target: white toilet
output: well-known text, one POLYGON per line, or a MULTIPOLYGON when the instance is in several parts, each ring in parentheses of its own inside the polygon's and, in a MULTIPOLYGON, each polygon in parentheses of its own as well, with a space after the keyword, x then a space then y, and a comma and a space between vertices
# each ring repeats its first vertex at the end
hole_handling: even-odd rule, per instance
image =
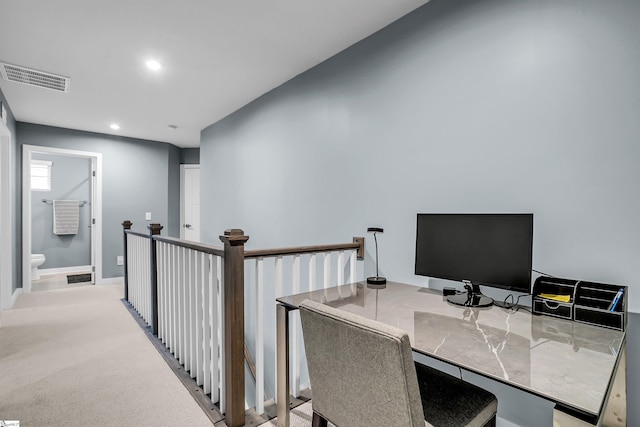
POLYGON ((40 273, 38 269, 39 266, 43 264, 46 260, 45 255, 43 254, 31 254, 31 280, 38 280, 40 277, 40 273))

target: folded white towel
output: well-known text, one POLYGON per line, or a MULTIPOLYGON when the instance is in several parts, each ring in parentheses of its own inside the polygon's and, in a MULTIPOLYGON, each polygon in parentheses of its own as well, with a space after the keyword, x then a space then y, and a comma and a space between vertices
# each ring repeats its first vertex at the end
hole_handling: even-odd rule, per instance
POLYGON ((80 202, 76 200, 53 200, 53 233, 57 235, 73 235, 78 233, 79 219, 79 206, 80 202))

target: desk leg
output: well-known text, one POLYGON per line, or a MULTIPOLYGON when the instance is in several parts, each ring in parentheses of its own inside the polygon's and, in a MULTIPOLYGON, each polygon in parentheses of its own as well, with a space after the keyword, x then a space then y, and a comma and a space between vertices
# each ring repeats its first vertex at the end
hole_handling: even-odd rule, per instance
POLYGON ((290 309, 281 304, 276 304, 277 340, 277 423, 278 427, 289 427, 290 423, 289 398, 290 394, 289 371, 289 326, 288 317, 290 309))
POLYGON ((622 349, 622 353, 610 395, 604 410, 603 420, 602 425, 605 427, 623 427, 627 425, 627 407, 626 384, 626 343, 622 349))
MULTIPOLYGON (((603 411, 601 422, 601 427, 625 427, 627 424, 627 407, 626 384, 626 344, 621 349, 622 352, 608 399, 603 411)), ((558 409, 554 409, 554 419, 553 423, 554 427, 573 427, 594 426, 592 424, 574 417, 558 409)))

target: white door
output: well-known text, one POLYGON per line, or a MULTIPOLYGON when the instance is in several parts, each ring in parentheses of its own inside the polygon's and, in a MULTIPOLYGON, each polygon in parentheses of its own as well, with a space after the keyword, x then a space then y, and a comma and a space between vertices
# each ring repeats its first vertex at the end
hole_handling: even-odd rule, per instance
POLYGON ((182 165, 183 172, 182 177, 182 199, 183 212, 181 226, 181 238, 192 241, 200 242, 200 170, 199 165, 182 165))

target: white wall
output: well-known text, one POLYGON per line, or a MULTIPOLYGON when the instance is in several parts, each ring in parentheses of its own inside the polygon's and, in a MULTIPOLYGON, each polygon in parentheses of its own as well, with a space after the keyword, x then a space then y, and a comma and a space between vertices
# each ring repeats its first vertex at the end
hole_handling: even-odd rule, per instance
POLYGON ((250 247, 343 241, 375 224, 386 228, 380 239, 381 273, 396 280, 425 284, 426 279, 413 275, 415 217, 417 212, 535 212, 534 268, 557 276, 630 285, 631 310, 640 311, 640 262, 640 195, 639 190, 640 136, 640 54, 640 3, 636 1, 434 0, 414 13, 275 90, 202 132, 201 159, 203 181, 218 184, 203 187, 203 239, 215 242, 224 228, 241 227, 251 236, 250 247))

